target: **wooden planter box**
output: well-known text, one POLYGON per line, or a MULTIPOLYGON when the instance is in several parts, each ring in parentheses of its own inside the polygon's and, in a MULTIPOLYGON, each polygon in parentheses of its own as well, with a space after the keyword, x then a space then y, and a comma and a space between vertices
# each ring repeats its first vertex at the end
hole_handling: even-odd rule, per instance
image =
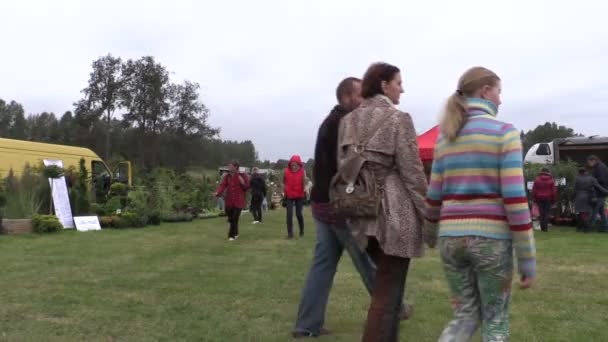
POLYGON ((2 219, 0 227, 0 233, 5 234, 24 234, 33 232, 31 219, 2 219))

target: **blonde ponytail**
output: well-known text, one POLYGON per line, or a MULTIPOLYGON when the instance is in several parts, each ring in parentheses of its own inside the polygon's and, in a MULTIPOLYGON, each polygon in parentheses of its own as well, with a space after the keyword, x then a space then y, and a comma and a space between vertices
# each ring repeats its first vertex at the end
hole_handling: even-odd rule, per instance
POLYGON ((500 79, 494 72, 483 67, 473 67, 465 72, 459 80, 456 92, 451 95, 448 99, 442 116, 439 123, 441 134, 452 143, 458 136, 460 132, 466 123, 468 115, 468 111, 466 97, 475 97, 478 90, 488 85, 494 86, 500 79))
POLYGON ((440 123, 440 130, 442 135, 450 141, 454 141, 466 122, 467 113, 467 109, 464 97, 457 92, 448 98, 440 123))

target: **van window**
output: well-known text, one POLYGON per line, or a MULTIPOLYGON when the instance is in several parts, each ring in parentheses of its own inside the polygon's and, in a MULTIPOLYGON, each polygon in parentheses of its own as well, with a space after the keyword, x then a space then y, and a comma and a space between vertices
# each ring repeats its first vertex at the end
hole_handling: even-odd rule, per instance
POLYGON ((111 183, 111 174, 105 164, 100 161, 92 161, 91 167, 92 173, 92 181, 94 185, 95 189, 95 197, 98 202, 109 192, 111 183))
POLYGON ((92 161, 92 165, 91 170, 92 168, 92 174, 94 178, 103 177, 108 177, 110 176, 110 172, 105 165, 105 164, 99 161, 92 161))
POLYGON ((542 144, 539 144, 536 154, 540 156, 547 156, 551 155, 551 152, 549 144, 545 143, 540 143, 542 144))

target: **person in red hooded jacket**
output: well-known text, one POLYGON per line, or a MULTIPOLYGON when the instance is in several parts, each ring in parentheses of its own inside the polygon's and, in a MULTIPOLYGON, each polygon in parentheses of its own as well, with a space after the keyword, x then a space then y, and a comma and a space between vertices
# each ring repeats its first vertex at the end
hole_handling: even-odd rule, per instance
POLYGON ((541 230, 544 232, 548 231, 549 212, 552 206, 557 200, 557 188, 554 179, 547 168, 543 168, 534 182, 532 190, 532 199, 538 206, 539 210, 541 230))
POLYGON ((246 200, 245 199, 246 192, 249 188, 250 184, 249 178, 245 173, 241 173, 239 169, 240 167, 238 161, 234 160, 229 165, 229 173, 224 175, 215 195, 217 197, 223 196, 225 201, 226 212, 230 226, 228 236, 229 242, 238 239, 239 231, 238 226, 241 212, 245 205, 246 200))
POLYGON ((306 181, 306 175, 301 158, 297 155, 293 155, 290 160, 287 167, 284 172, 284 197, 286 201, 287 217, 287 228, 288 234, 287 239, 293 239, 293 209, 296 208, 296 216, 298 221, 301 238, 304 234, 304 220, 302 212, 304 201, 306 197, 305 191, 306 181))

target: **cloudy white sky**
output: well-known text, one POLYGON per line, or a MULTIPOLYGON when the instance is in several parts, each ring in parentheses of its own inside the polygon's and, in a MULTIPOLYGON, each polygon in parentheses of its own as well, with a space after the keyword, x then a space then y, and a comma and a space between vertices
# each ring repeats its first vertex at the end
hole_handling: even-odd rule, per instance
POLYGON ((505 1, 471 0, 449 1, 360 1, 356 0, 258 1, 166 1, 61 1, 2 0, 0 4, 2 48, 0 54, 0 98, 21 102, 29 113, 52 111, 60 114, 72 108, 88 78, 91 61, 110 52, 125 59, 151 55, 171 70, 174 82, 186 79, 201 83, 203 101, 211 110, 210 123, 221 128, 221 138, 254 141, 262 159, 286 158, 295 153, 312 157, 317 126, 335 103, 334 91, 338 81, 347 76, 362 76, 367 66, 374 61, 385 61, 401 67, 405 90, 400 108, 413 114, 417 130, 421 133, 435 124, 442 102, 452 92, 461 73, 470 66, 483 65, 496 71, 503 80, 503 104, 500 116, 524 130, 549 120, 570 126, 585 134, 608 134, 608 3, 603 1, 519 0, 505 1))

